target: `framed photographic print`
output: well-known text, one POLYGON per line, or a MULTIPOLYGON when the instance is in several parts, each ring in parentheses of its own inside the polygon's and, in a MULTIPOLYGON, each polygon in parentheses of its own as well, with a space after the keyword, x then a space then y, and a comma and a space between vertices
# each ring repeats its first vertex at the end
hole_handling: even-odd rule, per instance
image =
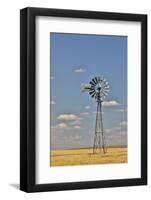
POLYGON ((142 14, 133 14, 70 10, 39 8, 26 8, 21 10, 20 15, 20 120, 20 189, 27 192, 32 192, 62 190, 127 186, 147 184, 147 16, 142 14))

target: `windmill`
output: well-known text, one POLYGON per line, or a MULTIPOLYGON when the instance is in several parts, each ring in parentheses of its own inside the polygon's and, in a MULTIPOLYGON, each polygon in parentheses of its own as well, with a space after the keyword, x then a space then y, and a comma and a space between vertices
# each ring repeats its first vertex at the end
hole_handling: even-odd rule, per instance
POLYGON ((95 77, 88 83, 90 84, 83 85, 82 88, 83 91, 89 92, 89 93, 93 99, 94 97, 97 103, 96 119, 95 126, 95 131, 93 147, 93 153, 96 153, 101 151, 102 148, 104 154, 105 152, 106 154, 106 149, 104 133, 103 126, 103 122, 102 113, 103 115, 102 108, 102 103, 104 100, 109 91, 109 85, 106 79, 99 77, 95 77))

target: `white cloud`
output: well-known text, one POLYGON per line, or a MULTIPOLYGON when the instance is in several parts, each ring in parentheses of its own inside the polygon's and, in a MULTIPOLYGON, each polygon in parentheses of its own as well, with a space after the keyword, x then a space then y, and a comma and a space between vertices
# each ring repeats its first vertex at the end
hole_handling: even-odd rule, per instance
POLYGON ((57 103, 55 101, 51 101, 51 104, 54 105, 57 103))
POLYGON ((76 125, 72 128, 76 129, 80 129, 81 127, 78 125, 76 125))
POLYGON ((78 73, 82 73, 86 72, 86 69, 80 68, 79 69, 75 69, 74 72, 78 73))
POLYGON ((61 129, 67 128, 67 125, 64 123, 60 123, 55 127, 61 129))
POLYGON ((81 124, 80 120, 76 120, 69 123, 72 125, 80 125, 81 124))
POLYGON ((120 126, 125 127, 127 126, 127 121, 122 121, 121 123, 120 121, 120 126))
POLYGON ((125 109, 118 109, 117 112, 127 112, 127 111, 126 107, 125 109))
POLYGON ((88 106, 85 106, 85 109, 90 109, 92 107, 88 106))
POLYGON ((109 100, 111 101, 106 101, 102 102, 102 105, 105 107, 110 107, 119 106, 120 104, 115 100, 109 100))
POLYGON ((50 78, 51 80, 55 79, 52 75, 50 78))
POLYGON ((64 133, 64 131, 67 131, 75 129, 81 129, 81 125, 80 127, 81 122, 80 121, 76 121, 74 122, 73 120, 73 123, 69 122, 69 124, 67 121, 67 124, 63 122, 60 123, 56 125, 51 127, 51 128, 54 134, 55 132, 55 134, 58 133, 64 133))
POLYGON ((62 123, 60 123, 56 125, 51 127, 53 130, 62 129, 69 127, 66 125, 68 124, 62 123))
POLYGON ((62 114, 58 116, 57 119, 61 121, 73 121, 81 119, 77 116, 78 115, 71 114, 62 114))
POLYGON ((55 134, 60 134, 61 132, 61 134, 65 132, 63 131, 68 129, 68 128, 67 124, 63 123, 60 123, 54 126, 51 126, 52 133, 55 134))

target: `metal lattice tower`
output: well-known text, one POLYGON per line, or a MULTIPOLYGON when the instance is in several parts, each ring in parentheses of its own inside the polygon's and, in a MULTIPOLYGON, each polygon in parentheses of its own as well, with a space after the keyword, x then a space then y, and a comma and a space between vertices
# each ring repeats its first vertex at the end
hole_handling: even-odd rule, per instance
POLYGON ((95 130, 94 140, 93 147, 93 153, 101 152, 101 148, 103 151, 103 153, 106 153, 105 136, 104 137, 103 123, 103 119, 102 114, 103 116, 102 107, 102 103, 107 94, 108 94, 109 90, 109 85, 107 81, 104 78, 96 77, 92 79, 89 84, 85 85, 84 84, 83 91, 88 91, 91 96, 91 97, 96 99, 97 105, 96 117, 95 130))

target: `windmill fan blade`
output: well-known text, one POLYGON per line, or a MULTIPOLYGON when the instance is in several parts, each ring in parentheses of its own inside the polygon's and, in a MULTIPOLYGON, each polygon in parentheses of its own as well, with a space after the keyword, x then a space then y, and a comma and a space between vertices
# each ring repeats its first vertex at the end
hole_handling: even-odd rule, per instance
POLYGON ((108 89, 103 90, 103 91, 107 93, 111 90, 108 89))
POLYGON ((104 86, 103 88, 104 90, 108 90, 110 88, 108 86, 104 86))
POLYGON ((105 95, 104 96, 108 95, 108 93, 106 93, 103 91, 101 92, 105 95))
POLYGON ((94 88, 95 86, 96 85, 91 85, 91 88, 94 88))
POLYGON ((108 90, 104 89, 102 91, 106 93, 108 93, 108 90))
POLYGON ((92 96, 92 99, 96 94, 95 92, 92 96))
POLYGON ((96 86, 95 85, 91 80, 90 83, 92 86, 96 86))
POLYGON ((109 86, 108 82, 105 82, 105 86, 109 86))
POLYGON ((105 90, 109 90, 109 87, 104 87, 101 89, 105 90))
POLYGON ((106 81, 103 81, 102 83, 103 87, 107 86, 108 85, 106 81))
POLYGON ((96 92, 94 90, 88 93, 91 95, 96 92))
POLYGON ((98 78, 96 76, 95 79, 96 83, 98 83, 98 78))
POLYGON ((92 82, 96 85, 96 81, 93 79, 92 78, 92 82))
POLYGON ((108 84, 107 86, 104 87, 104 89, 109 89, 110 88, 108 84))

